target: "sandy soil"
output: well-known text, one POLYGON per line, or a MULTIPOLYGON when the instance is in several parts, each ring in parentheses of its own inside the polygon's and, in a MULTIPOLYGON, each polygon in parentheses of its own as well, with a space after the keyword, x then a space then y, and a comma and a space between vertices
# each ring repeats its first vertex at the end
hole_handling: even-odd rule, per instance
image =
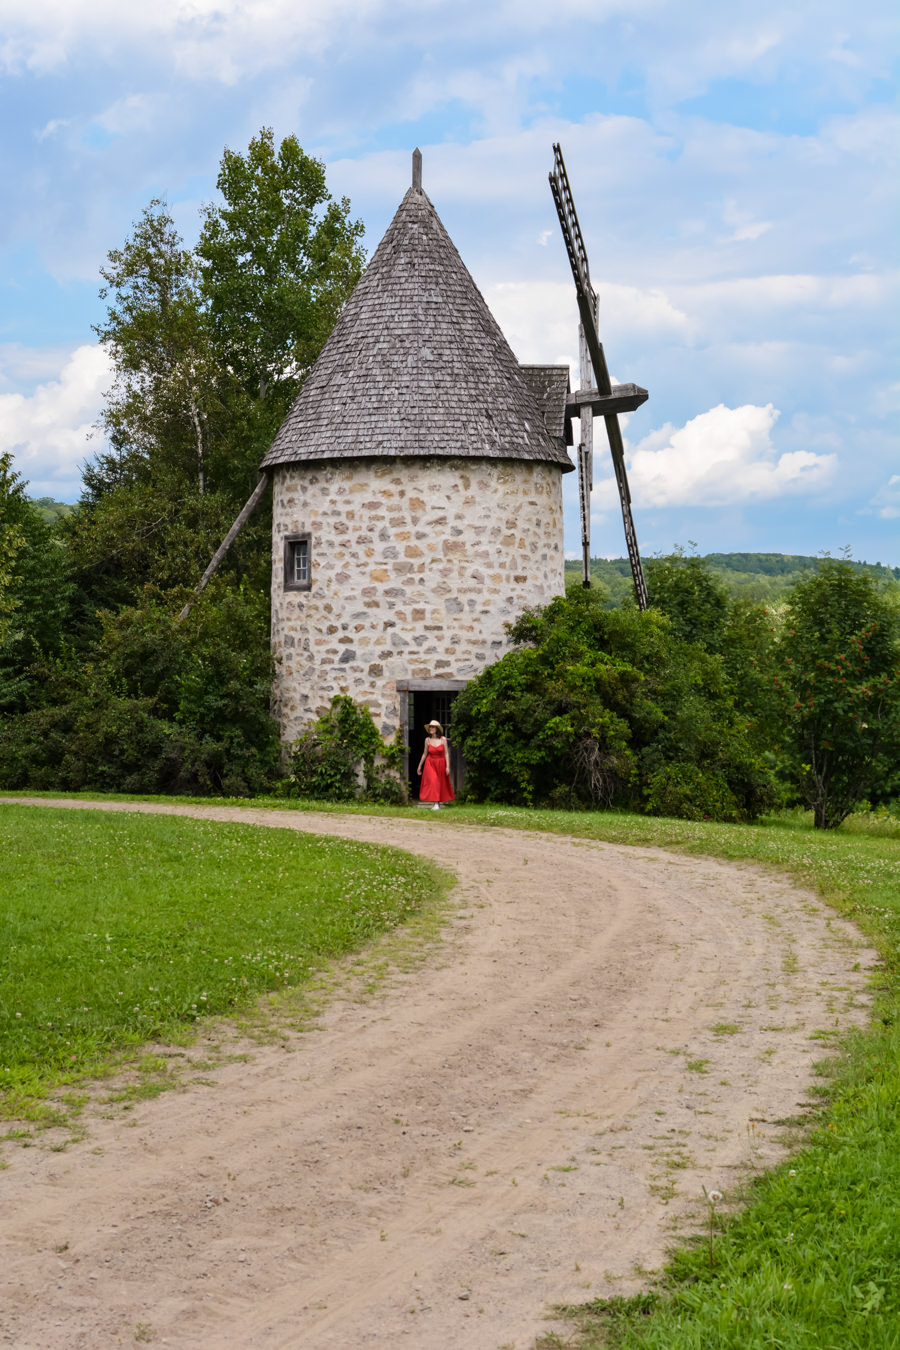
POLYGON ((90 1113, 87 1137, 64 1152, 7 1147, 8 1170, 0 1173, 0 1342, 25 1350, 100 1350, 145 1339, 176 1347, 330 1350, 407 1346, 433 1350, 527 1350, 546 1327, 547 1305, 631 1290, 663 1257, 672 1236, 697 1222, 703 1185, 734 1195, 748 1168, 766 1166, 784 1148, 782 1122, 801 1113, 822 1043, 811 1034, 865 1019, 865 973, 874 956, 816 897, 752 867, 540 835, 454 826, 425 814, 409 820, 107 804, 113 809, 163 810, 395 844, 442 861, 458 875, 457 909, 433 958, 368 1001, 335 1000, 313 1030, 218 1070, 215 1085, 170 1092, 113 1119, 90 1113))

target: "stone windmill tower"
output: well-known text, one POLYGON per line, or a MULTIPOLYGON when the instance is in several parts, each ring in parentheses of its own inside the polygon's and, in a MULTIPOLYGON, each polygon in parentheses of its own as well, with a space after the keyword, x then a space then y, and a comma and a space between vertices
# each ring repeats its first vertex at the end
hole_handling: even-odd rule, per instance
POLYGON ((400 730, 413 756, 425 721, 434 715, 447 725, 454 694, 509 647, 504 625, 530 606, 544 604, 565 589, 561 476, 572 468, 565 444, 571 443, 567 367, 521 367, 421 186, 421 155, 414 152, 412 185, 261 465, 273 485, 272 643, 277 665, 274 712, 290 742, 343 692, 368 705, 383 736, 400 730))

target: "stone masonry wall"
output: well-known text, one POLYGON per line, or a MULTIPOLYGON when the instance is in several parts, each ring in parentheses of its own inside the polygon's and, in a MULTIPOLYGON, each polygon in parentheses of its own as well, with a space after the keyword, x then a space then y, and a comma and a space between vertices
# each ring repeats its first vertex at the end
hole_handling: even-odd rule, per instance
POLYGON ((527 606, 543 604, 564 590, 563 522, 560 467, 545 462, 429 458, 355 459, 309 462, 276 468, 273 487, 272 645, 276 661, 275 710, 286 742, 294 739, 343 692, 368 705, 383 736, 392 736, 401 721, 397 680, 466 680, 510 648, 504 627, 527 606), (309 532, 312 583, 310 591, 283 590, 283 536, 309 532))

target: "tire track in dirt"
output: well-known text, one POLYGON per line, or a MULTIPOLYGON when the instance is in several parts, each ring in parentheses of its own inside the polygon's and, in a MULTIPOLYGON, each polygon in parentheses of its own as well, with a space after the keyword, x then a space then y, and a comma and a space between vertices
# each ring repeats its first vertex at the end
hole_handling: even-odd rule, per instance
POLYGON ((637 1287, 636 1269, 658 1266, 674 1233, 696 1221, 702 1185, 730 1192, 749 1166, 764 1166, 781 1155, 781 1120, 798 1115, 822 1047, 810 1035, 864 1020, 866 970, 875 959, 852 928, 813 895, 756 868, 546 835, 454 825, 429 817, 405 819, 105 802, 102 807, 261 824, 399 846, 439 861, 458 875, 457 909, 427 965, 393 979, 372 1001, 333 1000, 316 1026, 284 1048, 253 1047, 250 1061, 218 1069, 214 1088, 194 1087, 139 1105, 128 1120, 90 1116, 88 1138, 60 1155, 41 1149, 10 1152, 0 1222, 3 1342, 24 1350, 85 1350, 132 1341, 140 1323, 161 1343, 190 1350, 392 1347, 480 1350, 531 1347, 553 1301, 580 1301, 637 1287))

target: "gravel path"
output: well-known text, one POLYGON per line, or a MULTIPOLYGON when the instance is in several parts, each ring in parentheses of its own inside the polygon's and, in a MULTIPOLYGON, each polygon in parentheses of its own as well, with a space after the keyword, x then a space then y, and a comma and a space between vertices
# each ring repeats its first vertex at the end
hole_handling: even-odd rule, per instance
MULTIPOLYGON (((214 1084, 169 1093, 112 1118, 90 1111, 87 1137, 64 1152, 7 1147, 8 1169, 0 1173, 0 1342, 25 1350, 98 1350, 146 1339, 185 1350, 351 1350, 367 1346, 429 1350, 530 1350, 553 1301, 580 1301, 637 1288, 640 1270, 658 1266, 673 1235, 696 1222, 702 1185, 731 1193, 748 1169, 780 1157, 784 1121, 800 1114, 822 1045, 811 1034, 865 1020, 865 972, 874 959, 854 930, 813 895, 753 867, 525 832, 455 826, 425 815, 407 819, 105 802, 102 808, 234 820, 400 846, 443 863, 458 876, 453 917, 428 963, 390 980, 374 999, 333 999, 315 1027, 283 1047, 253 1046, 250 1060, 217 1069, 214 1084)), ((44 801, 33 804, 87 809, 88 802, 44 801)))

